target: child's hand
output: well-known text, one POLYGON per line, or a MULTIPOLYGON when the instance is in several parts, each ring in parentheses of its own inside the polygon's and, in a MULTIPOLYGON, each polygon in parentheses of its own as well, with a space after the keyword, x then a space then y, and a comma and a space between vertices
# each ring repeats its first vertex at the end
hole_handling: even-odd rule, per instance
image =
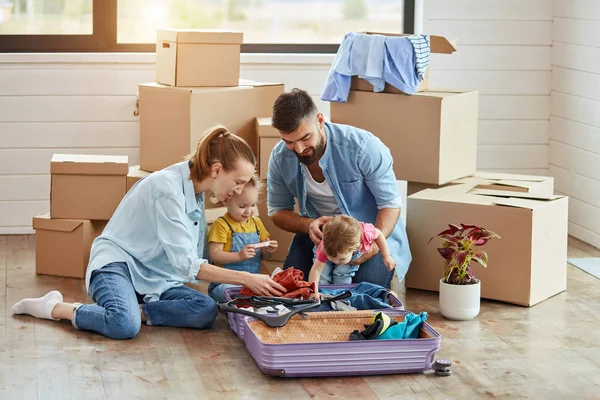
POLYGON ((311 294, 310 298, 313 298, 317 300, 320 300, 321 296, 321 294, 319 292, 315 292, 311 294))
POLYGON ((391 255, 386 255, 388 256, 383 257, 383 262, 386 267, 387 267, 388 271, 392 271, 396 266, 396 262, 391 255))
POLYGON ((251 245, 246 245, 243 249, 238 252, 241 261, 243 261, 252 258, 256 255, 256 251, 254 247, 254 245, 250 244, 251 245))
POLYGON ((278 242, 275 240, 271 240, 269 243, 269 245, 266 250, 267 251, 271 253, 274 253, 278 248, 278 242))

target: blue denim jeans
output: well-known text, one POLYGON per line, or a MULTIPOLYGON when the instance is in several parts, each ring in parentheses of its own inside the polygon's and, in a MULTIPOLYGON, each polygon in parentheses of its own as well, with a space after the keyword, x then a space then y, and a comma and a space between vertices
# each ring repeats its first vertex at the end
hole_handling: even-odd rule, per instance
POLYGON ((208 291, 209 296, 216 302, 224 302, 226 301, 225 294, 225 290, 228 288, 235 287, 240 288, 242 287, 238 285, 228 284, 221 283, 214 286, 209 286, 208 291))
MULTIPOLYGON (((91 277, 89 294, 97 304, 91 305, 81 305, 74 311, 72 323, 78 329, 94 331, 114 339, 127 339, 135 337, 141 328, 141 316, 139 303, 143 296, 135 292, 129 273, 128 266, 124 263, 118 262, 109 264, 100 269, 93 272, 91 277)), ((218 309, 215 302, 206 295, 186 286, 170 288, 160 296, 160 300, 142 304, 142 309, 148 318, 147 324, 175 327, 181 327, 202 329, 211 327, 218 313, 218 309)))
MULTIPOLYGON (((314 245, 308 234, 301 233, 295 235, 291 244, 288 255, 284 263, 284 269, 293 267, 302 271, 306 280, 313 264, 313 249, 314 245)), ((382 286, 389 289, 391 281, 393 277, 394 271, 388 271, 382 260, 382 255, 379 253, 361 265, 352 279, 352 283, 368 282, 382 286)))

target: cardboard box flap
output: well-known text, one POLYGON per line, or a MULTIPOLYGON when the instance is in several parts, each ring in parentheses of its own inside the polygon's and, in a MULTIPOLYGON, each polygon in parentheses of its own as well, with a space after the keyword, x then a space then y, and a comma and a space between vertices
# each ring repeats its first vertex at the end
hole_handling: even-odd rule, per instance
POLYGON ((477 172, 474 176, 495 181, 519 181, 538 182, 542 182, 552 177, 533 175, 520 175, 490 172, 477 172))
POLYGON ((262 87, 269 86, 275 86, 284 85, 284 83, 270 82, 263 82, 255 81, 244 79, 240 79, 239 83, 241 87, 242 86, 262 87))
POLYGON ((281 138, 278 130, 272 126, 272 121, 271 117, 256 117, 256 129, 259 137, 266 137, 281 138))
MULTIPOLYGON (((457 50, 457 39, 450 40, 443 36, 434 35, 430 35, 430 49, 431 53, 451 54, 457 50)), ((370 34, 375 34, 387 36, 411 36, 412 34, 387 33, 381 32, 373 32, 367 31, 361 33, 370 34)))
POLYGON ((141 170, 139 165, 135 165, 137 166, 133 166, 129 167, 128 175, 129 177, 142 178, 147 176, 152 173, 150 172, 142 170, 141 170))
POLYGON ((439 88, 433 90, 429 89, 419 92, 414 93, 413 96, 437 97, 442 99, 446 97, 467 93, 472 92, 477 92, 477 90, 465 89, 457 89, 449 88, 439 89, 439 88))
POLYGON ((51 174, 67 174, 90 175, 127 175, 129 171, 128 160, 128 156, 94 155, 70 154, 54 154, 51 160, 51 174))
POLYGON ((197 29, 158 29, 157 34, 158 41, 162 41, 192 44, 242 44, 243 40, 243 32, 223 30, 197 29))
POLYGON ((524 198, 517 198, 513 197, 507 198, 494 198, 493 203, 497 205, 528 209, 533 210, 542 207, 546 205, 553 200, 561 199, 564 196, 555 196, 555 197, 546 201, 524 198))
POLYGON ((58 219, 51 219, 49 213, 43 215, 34 217, 33 220, 33 229, 51 230, 54 231, 70 232, 74 230, 81 225, 84 221, 80 220, 58 219))
POLYGON ((533 194, 526 192, 516 192, 503 190, 483 189, 473 189, 468 192, 471 194, 489 196, 499 197, 514 198, 531 199, 536 200, 551 200, 556 198, 558 196, 552 195, 553 196, 548 196, 533 194))

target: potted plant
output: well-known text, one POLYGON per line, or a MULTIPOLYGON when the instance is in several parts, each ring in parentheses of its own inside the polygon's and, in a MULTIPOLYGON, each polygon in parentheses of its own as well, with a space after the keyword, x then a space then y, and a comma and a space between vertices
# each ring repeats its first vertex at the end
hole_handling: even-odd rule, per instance
POLYGON ((440 281, 440 312, 446 318, 454 320, 469 320, 474 318, 479 314, 480 304, 481 283, 474 275, 470 265, 474 261, 487 268, 488 256, 486 252, 477 247, 485 245, 491 238, 500 238, 500 236, 493 232, 478 226, 462 224, 458 226, 450 224, 448 229, 431 238, 429 242, 435 238, 439 237, 443 239, 442 247, 437 249, 444 260, 444 277, 440 281))

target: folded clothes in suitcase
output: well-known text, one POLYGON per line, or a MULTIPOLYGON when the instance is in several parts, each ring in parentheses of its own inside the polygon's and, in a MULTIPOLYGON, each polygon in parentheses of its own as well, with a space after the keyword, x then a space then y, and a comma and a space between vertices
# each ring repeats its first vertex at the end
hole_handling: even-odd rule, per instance
MULTIPOLYGON (((338 376, 416 373, 439 368, 440 361, 434 362, 434 355, 440 349, 441 337, 426 321, 420 324, 418 339, 366 340, 349 341, 350 332, 364 329, 365 325, 371 324, 374 316, 378 311, 342 311, 338 312, 316 312, 293 316, 283 328, 270 328, 260 321, 249 317, 243 317, 245 345, 261 370, 268 375, 284 377, 305 377, 338 376)), ((383 312, 398 322, 402 322, 408 311, 393 309, 387 309, 383 312)))
MULTIPOLYGON (((357 288, 366 287, 368 293, 375 292, 379 292, 377 297, 385 297, 385 301, 390 309, 396 309, 403 310, 403 303, 397 298, 387 289, 368 283, 361 284, 339 285, 320 285, 320 290, 323 294, 332 293, 336 294, 346 290, 352 291, 357 288)), ((244 331, 245 329, 244 320, 248 316, 241 314, 228 312, 227 317, 230 328, 237 334, 240 339, 244 339, 244 331)), ((233 287, 225 290, 225 299, 229 301, 236 297, 242 287, 233 287)), ((381 309, 381 307, 375 307, 376 299, 366 302, 360 299, 360 306, 366 305, 371 306, 368 310, 381 309)), ((325 307, 325 306, 312 310, 307 311, 323 312, 325 307)))

